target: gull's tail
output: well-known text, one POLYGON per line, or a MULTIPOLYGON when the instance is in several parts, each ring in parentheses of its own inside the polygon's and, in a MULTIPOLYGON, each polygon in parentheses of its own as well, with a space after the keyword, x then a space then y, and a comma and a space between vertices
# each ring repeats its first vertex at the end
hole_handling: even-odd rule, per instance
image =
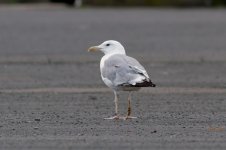
POLYGON ((129 87, 156 87, 156 85, 149 80, 150 81, 144 80, 143 82, 137 83, 133 85, 134 84, 123 83, 125 84, 121 84, 118 86, 129 87))
POLYGON ((156 85, 150 81, 146 81, 146 80, 140 83, 136 83, 135 85, 132 86, 137 87, 156 87, 156 85))

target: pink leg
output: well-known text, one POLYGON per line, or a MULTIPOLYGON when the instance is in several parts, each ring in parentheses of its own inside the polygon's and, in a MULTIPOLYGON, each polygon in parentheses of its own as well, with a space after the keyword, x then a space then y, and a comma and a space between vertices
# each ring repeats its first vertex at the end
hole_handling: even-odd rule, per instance
POLYGON ((132 92, 129 92, 128 101, 128 107, 127 116, 123 119, 127 120, 128 119, 134 119, 138 117, 135 117, 131 116, 131 110, 132 112, 131 105, 131 96, 132 92))
POLYGON ((115 106, 115 116, 107 118, 103 118, 106 119, 120 119, 119 115, 118 114, 118 97, 119 97, 117 93, 115 92, 117 91, 114 91, 115 99, 114 98, 115 106))

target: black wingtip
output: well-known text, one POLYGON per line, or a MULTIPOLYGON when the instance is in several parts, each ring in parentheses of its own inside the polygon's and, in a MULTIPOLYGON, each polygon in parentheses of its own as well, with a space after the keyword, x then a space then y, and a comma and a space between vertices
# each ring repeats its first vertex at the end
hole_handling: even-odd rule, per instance
POLYGON ((151 87, 156 87, 156 84, 151 83, 151 87))
POLYGON ((156 84, 152 83, 151 81, 148 82, 150 88, 151 87, 156 87, 156 84))
POLYGON ((140 83, 136 83, 135 85, 129 84, 121 84, 118 86, 131 87, 156 87, 156 84, 155 84, 150 81, 145 81, 147 80, 144 81, 140 83))
POLYGON ((156 87, 156 85, 150 81, 143 81, 145 82, 135 84, 134 86, 137 87, 156 87))

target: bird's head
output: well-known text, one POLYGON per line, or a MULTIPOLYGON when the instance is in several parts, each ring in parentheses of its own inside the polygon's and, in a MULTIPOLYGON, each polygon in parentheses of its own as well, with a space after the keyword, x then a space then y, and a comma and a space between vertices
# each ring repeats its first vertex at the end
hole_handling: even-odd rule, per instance
POLYGON ((108 40, 97 46, 93 46, 88 49, 89 52, 101 51, 102 52, 106 55, 107 54, 125 54, 125 50, 123 46, 117 41, 112 40, 108 40))

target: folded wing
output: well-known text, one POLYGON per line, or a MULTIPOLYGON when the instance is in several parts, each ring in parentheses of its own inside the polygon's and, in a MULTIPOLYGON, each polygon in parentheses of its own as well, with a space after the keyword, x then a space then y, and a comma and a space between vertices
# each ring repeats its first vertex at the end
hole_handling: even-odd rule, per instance
POLYGON ((125 86, 142 87, 146 87, 148 86, 155 87, 155 84, 152 83, 146 71, 142 65, 135 59, 131 57, 124 55, 118 54, 116 54, 112 56, 108 58, 109 59, 105 61, 104 66, 101 71, 103 77, 106 78, 111 81, 114 86, 125 86))

